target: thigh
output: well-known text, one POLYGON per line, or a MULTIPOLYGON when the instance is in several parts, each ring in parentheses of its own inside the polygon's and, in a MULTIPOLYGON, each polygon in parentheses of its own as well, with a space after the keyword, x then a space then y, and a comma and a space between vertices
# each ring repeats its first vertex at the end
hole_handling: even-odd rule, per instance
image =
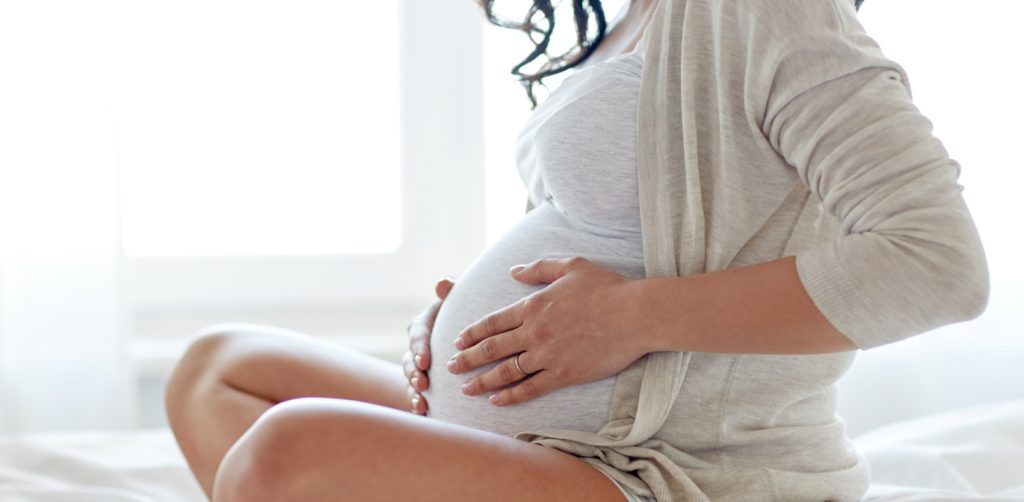
POLYGON ((281 403, 265 413, 228 453, 216 478, 214 500, 220 502, 239 500, 346 500, 489 501, 554 500, 621 501, 626 499, 613 481, 594 467, 571 454, 492 433, 371 404, 346 400, 309 398, 281 403))
POLYGON ((216 348, 207 351, 212 355, 193 359, 195 364, 204 366, 225 383, 237 389, 275 403, 302 397, 328 397, 358 400, 403 410, 410 410, 406 387, 408 383, 399 364, 384 360, 292 330, 268 325, 245 323, 223 323, 204 328, 194 346, 205 344, 216 348))

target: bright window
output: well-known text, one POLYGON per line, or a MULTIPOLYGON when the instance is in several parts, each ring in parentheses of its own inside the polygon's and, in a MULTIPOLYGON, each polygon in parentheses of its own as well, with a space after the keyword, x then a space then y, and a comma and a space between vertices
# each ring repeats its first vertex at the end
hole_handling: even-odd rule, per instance
POLYGON ((347 332, 376 310, 403 320, 385 329, 400 334, 406 322, 433 298, 433 283, 442 275, 458 275, 482 249, 484 239, 480 32, 483 19, 476 4, 461 0, 441 4, 404 0, 374 2, 194 0, 169 4, 110 0, 112 119, 117 140, 126 287, 143 332, 188 330, 148 328, 180 319, 264 319, 323 318, 323 331, 347 332))
POLYGON ((114 11, 114 117, 121 184, 123 244, 131 257, 213 255, 287 255, 391 252, 398 247, 401 236, 401 204, 399 150, 399 49, 397 1, 355 2, 310 1, 289 3, 230 0, 172 2, 121 2, 114 11))

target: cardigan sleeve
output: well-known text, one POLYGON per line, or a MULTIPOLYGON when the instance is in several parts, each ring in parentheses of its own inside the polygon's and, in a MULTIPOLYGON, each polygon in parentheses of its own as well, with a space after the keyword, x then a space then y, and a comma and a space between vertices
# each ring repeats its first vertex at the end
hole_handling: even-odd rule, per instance
POLYGON ((852 35, 845 27, 831 35, 815 34, 814 49, 802 49, 799 43, 791 45, 771 76, 778 101, 769 99, 762 132, 821 204, 821 208, 838 219, 843 235, 832 242, 797 253, 796 268, 804 287, 825 318, 862 350, 886 344, 948 324, 976 318, 986 307, 989 291, 988 269, 980 238, 958 184, 960 165, 950 158, 940 141, 932 135, 931 122, 914 106, 904 70, 855 39, 867 40, 861 31, 852 35), (825 63, 811 56, 832 55, 825 63))

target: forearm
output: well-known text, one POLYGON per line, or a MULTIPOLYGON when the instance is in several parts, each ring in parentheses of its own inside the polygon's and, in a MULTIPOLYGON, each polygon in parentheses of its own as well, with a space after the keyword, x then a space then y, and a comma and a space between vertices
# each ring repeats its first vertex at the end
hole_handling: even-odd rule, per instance
POLYGON ((625 299, 623 305, 637 327, 647 352, 662 351, 687 351, 721 353, 786 354, 812 354, 855 350, 856 346, 832 326, 816 307, 804 288, 797 273, 794 255, 764 263, 692 276, 635 280, 624 286, 625 299))

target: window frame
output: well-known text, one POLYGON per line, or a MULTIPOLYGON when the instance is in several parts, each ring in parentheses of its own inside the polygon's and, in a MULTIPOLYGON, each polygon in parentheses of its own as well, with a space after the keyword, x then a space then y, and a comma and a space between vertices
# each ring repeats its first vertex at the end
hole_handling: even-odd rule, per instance
POLYGON ((300 308, 330 312, 344 310, 348 315, 390 309, 405 317, 414 304, 421 308, 433 298, 433 284, 443 275, 458 275, 485 246, 482 46, 483 17, 477 4, 464 0, 437 3, 398 0, 400 104, 401 244, 392 253, 285 256, 131 257, 121 253, 122 282, 137 324, 155 325, 166 319, 187 317, 199 311, 215 317, 217 313, 262 312, 300 308))

